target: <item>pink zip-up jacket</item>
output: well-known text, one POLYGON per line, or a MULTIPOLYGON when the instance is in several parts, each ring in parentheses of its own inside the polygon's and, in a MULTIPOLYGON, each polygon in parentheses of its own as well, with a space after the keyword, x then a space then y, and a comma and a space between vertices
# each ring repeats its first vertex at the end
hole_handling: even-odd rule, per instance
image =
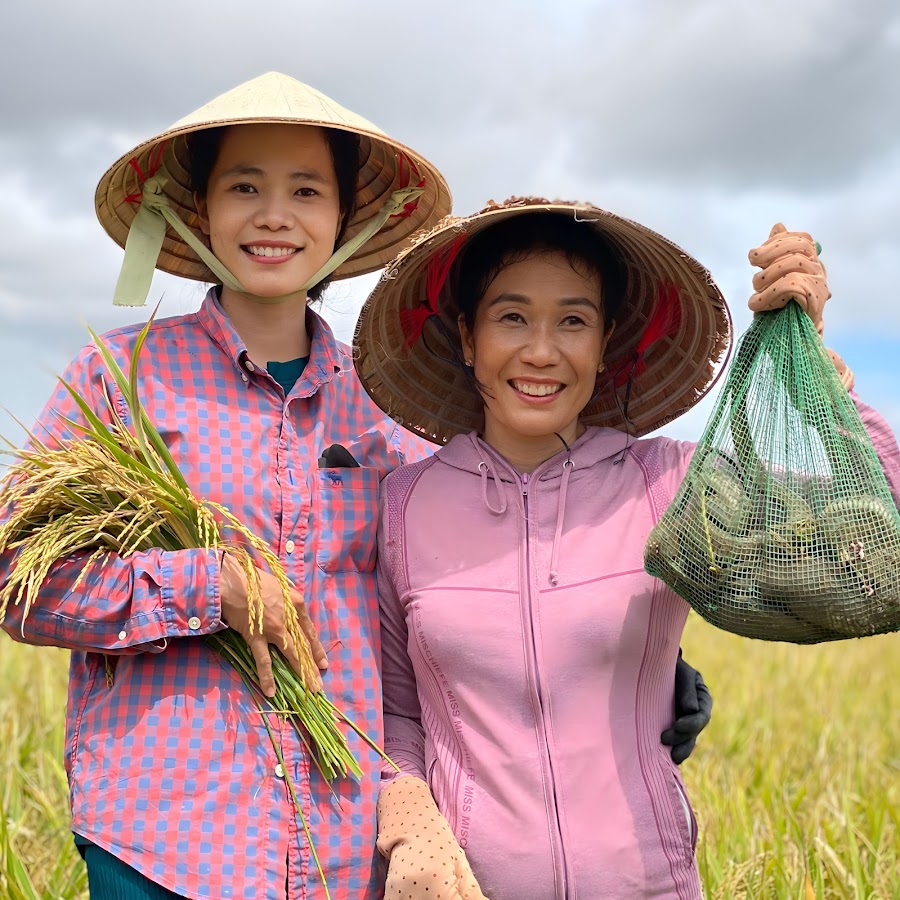
MULTIPOLYGON (((661 438, 633 440, 612 429, 589 428, 567 454, 564 450, 524 477, 474 434, 458 436, 432 458, 393 471, 383 483, 379 559, 386 750, 404 773, 426 779, 489 900, 585 900, 664 897, 686 900, 702 897, 695 856, 697 827, 680 775, 659 735, 672 722, 674 669, 689 605, 643 568, 643 550, 649 533, 683 479, 694 445, 661 438)), ((857 401, 896 497, 900 500, 900 451, 889 427, 877 413, 857 401)), ((385 767, 385 781, 396 774, 385 767)))

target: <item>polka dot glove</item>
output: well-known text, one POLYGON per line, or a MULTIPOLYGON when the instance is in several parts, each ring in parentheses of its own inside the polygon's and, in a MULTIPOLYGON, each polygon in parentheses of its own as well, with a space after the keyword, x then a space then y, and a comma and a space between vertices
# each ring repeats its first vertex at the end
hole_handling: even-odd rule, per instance
POLYGON ((385 900, 487 900, 476 881, 463 851, 457 842, 447 821, 439 811, 427 784, 417 777, 402 777, 393 781, 381 791, 378 803, 378 851, 389 861, 385 895, 385 900))
POLYGON ((754 293, 749 300, 749 307, 755 313, 783 308, 791 299, 796 300, 812 320, 821 336, 823 332, 823 312, 825 304, 831 295, 826 279, 826 270, 819 259, 816 244, 810 235, 804 232, 788 232, 781 223, 772 227, 768 240, 748 253, 750 262, 762 269, 753 278, 754 293))

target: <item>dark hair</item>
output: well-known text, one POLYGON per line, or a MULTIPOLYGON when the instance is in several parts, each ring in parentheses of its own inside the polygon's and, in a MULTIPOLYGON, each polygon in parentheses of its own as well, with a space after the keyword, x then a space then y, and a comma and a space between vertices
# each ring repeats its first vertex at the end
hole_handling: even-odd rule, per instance
POLYGON ((598 275, 601 283, 602 313, 607 327, 613 322, 620 308, 626 290, 626 273, 620 254, 609 241, 586 222, 577 220, 573 215, 560 212, 535 212, 512 216, 479 232, 464 245, 456 273, 455 300, 468 328, 472 330, 478 306, 491 283, 505 267, 543 253, 561 253, 574 269, 598 275))
MULTIPOLYGON (((336 175, 341 222, 334 246, 340 246, 344 238, 347 226, 356 211, 356 183, 360 165, 360 141, 358 135, 347 131, 322 127, 328 144, 336 175)), ((219 126, 193 132, 187 139, 190 164, 190 185, 193 192, 205 197, 211 171, 218 157, 222 141, 228 126, 219 126)), ((309 290, 308 297, 311 302, 319 300, 330 282, 330 276, 309 290)))

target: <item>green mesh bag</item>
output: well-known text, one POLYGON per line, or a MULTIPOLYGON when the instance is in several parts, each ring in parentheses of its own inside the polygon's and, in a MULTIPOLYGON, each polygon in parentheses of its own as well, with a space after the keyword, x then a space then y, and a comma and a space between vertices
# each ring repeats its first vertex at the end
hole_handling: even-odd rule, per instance
POLYGON ((900 630, 900 519, 871 440, 809 317, 792 301, 781 311, 759 314, 741 340, 722 392, 675 498, 650 535, 645 550, 645 569, 669 585, 709 622, 727 631, 754 638, 807 644, 900 630))

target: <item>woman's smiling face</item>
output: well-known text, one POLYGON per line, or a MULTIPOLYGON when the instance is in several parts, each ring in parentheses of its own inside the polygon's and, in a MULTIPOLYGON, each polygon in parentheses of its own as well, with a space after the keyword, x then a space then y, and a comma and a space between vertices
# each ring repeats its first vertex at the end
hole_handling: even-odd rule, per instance
POLYGON ((612 329, 604 329, 601 276, 583 267, 574 268, 562 251, 537 251, 502 268, 488 286, 477 307, 471 331, 461 320, 460 330, 466 359, 474 362, 474 373, 485 401, 485 440, 503 453, 505 447, 561 436, 570 444, 579 434, 578 417, 594 393, 596 379, 612 329))
POLYGON ((315 127, 261 124, 229 127, 222 138, 218 155, 210 173, 206 196, 197 198, 201 229, 209 236, 212 251, 252 296, 274 298, 296 294, 332 255, 340 223, 339 191, 332 156, 324 131, 315 127))

